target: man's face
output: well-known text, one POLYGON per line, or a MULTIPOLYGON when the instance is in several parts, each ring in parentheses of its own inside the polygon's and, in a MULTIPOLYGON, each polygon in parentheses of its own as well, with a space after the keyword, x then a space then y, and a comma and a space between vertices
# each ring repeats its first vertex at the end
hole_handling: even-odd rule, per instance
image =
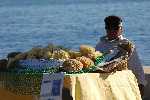
POLYGON ((111 30, 113 31, 106 30, 107 32, 107 37, 110 39, 116 39, 122 34, 123 30, 122 22, 119 26, 118 30, 111 30))
POLYGON ((122 34, 123 30, 123 26, 119 26, 118 33, 117 31, 118 35, 119 36, 122 34))
POLYGON ((121 35, 123 31, 123 27, 122 23, 120 23, 118 31, 119 34, 121 35))

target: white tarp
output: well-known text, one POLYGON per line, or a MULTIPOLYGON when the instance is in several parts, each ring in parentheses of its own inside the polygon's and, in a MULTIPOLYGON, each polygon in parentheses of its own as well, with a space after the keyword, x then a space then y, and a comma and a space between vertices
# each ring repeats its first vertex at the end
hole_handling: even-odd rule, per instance
POLYGON ((118 71, 114 73, 91 73, 81 74, 75 75, 65 76, 65 80, 64 87, 68 87, 71 92, 71 94, 74 100, 141 100, 141 98, 138 86, 137 81, 133 73, 129 70, 124 70, 122 71, 118 71))

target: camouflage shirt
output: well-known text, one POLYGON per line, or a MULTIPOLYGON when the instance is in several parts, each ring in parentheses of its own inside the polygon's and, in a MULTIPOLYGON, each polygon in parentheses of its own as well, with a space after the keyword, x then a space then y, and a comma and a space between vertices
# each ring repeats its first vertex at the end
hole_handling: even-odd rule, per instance
POLYGON ((133 70, 132 71, 135 75, 139 84, 141 84, 145 85, 145 78, 143 68, 138 55, 135 47, 134 44, 127 39, 125 38, 121 35, 118 40, 113 40, 109 41, 106 36, 100 38, 100 40, 97 44, 96 46, 96 50, 106 53, 104 52, 110 52, 108 51, 113 50, 113 54, 112 54, 106 58, 109 60, 112 56, 113 56, 117 54, 119 46, 119 44, 123 43, 128 44, 128 47, 124 46, 123 48, 127 50, 129 52, 128 67, 129 70, 133 70))

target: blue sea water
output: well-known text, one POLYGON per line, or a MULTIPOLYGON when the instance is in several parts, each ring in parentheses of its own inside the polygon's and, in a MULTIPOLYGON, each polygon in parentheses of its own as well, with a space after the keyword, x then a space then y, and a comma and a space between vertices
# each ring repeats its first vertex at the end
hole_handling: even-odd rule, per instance
POLYGON ((123 26, 124 24, 124 35, 135 43, 141 60, 143 65, 150 65, 150 33, 149 35, 150 27, 149 23, 150 19, 150 1, 146 0, 140 1, 141 0, 130 1, 126 0, 122 0, 118 2, 114 2, 110 0, 95 0, 91 2, 90 0, 86 1, 87 0, 78 0, 71 2, 68 0, 59 2, 60 0, 28 0, 2 0, 5 2, 0 2, 0 58, 5 58, 8 53, 15 51, 26 51, 32 48, 32 47, 40 45, 45 46, 49 43, 53 43, 58 45, 62 45, 69 48, 74 49, 78 49, 80 44, 87 44, 95 46, 99 39, 99 37, 105 34, 104 25, 103 19, 109 15, 118 15, 122 17, 124 21, 123 26))

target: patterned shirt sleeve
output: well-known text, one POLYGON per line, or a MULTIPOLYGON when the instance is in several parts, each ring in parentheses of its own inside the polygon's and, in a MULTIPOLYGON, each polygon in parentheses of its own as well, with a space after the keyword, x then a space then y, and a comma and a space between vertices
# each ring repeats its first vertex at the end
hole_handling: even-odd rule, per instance
MULTIPOLYGON (((133 70, 132 71, 136 77, 139 85, 140 84, 146 85, 145 81, 145 77, 143 68, 141 63, 137 52, 135 46, 132 42, 125 38, 119 43, 123 44, 121 48, 125 49, 126 50, 127 50, 129 58, 128 61, 128 66, 129 70, 133 70)), ((104 51, 106 51, 104 50, 108 48, 104 48, 104 45, 107 45, 105 42, 101 41, 99 41, 95 48, 97 49, 95 50, 102 51, 100 50, 104 51)))
POLYGON ((132 48, 132 52, 129 57, 128 62, 128 67, 131 71, 132 69, 132 71, 135 75, 139 84, 146 85, 145 81, 145 77, 143 68, 140 60, 137 52, 135 46, 132 48))

